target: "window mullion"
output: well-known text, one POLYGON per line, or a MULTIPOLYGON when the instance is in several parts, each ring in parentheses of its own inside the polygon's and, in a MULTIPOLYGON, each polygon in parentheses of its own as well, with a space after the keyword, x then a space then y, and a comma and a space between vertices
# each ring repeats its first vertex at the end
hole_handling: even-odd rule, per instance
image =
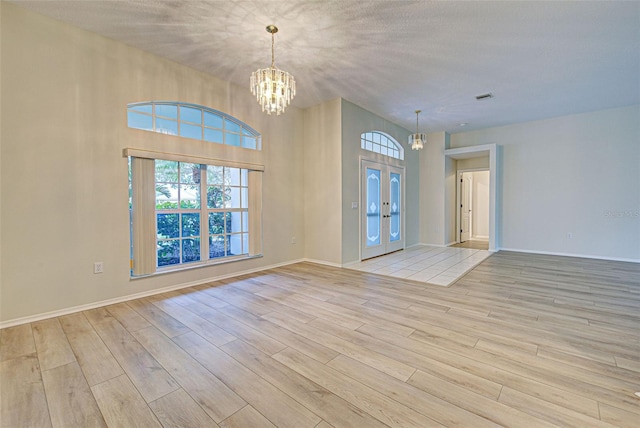
POLYGON ((184 249, 183 247, 184 243, 183 232, 183 220, 182 197, 182 182, 181 178, 182 174, 182 164, 180 161, 177 165, 177 176, 178 208, 178 225, 179 259, 180 264, 184 263, 183 258, 184 249))
POLYGON ((200 260, 209 260, 209 228, 207 192, 208 187, 207 180, 207 165, 201 163, 200 186, 200 218, 201 216, 200 225, 200 260))

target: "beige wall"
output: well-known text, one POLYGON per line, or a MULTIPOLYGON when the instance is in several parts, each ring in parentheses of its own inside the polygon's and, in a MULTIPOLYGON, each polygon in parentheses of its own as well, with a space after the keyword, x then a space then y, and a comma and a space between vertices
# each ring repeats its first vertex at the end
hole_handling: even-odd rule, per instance
POLYGON ((450 176, 453 167, 450 163, 446 169, 444 151, 448 146, 449 135, 443 132, 431 133, 426 136, 428 142, 420 152, 420 229, 421 243, 433 245, 445 245, 449 237, 451 225, 450 219, 445 221, 445 201, 450 201, 451 195, 447 190, 445 178, 445 171, 450 176))
POLYGON ((0 295, 0 322, 92 303, 302 258, 304 254, 304 245, 291 245, 291 236, 304 236, 304 199, 303 174, 304 156, 303 112, 291 107, 284 116, 264 115, 248 90, 113 41, 40 16, 3 2, 1 18, 2 67, 1 192, 2 247, 0 295), (261 162, 265 167, 263 191, 264 258, 167 274, 131 281, 129 277, 129 225, 127 203, 127 160, 121 156, 124 146, 172 151, 188 150, 190 154, 261 162), (263 134, 263 149, 261 153, 242 149, 235 150, 192 140, 185 140, 126 128, 126 103, 146 100, 173 100, 204 105, 223 111, 243 121, 263 134), (94 261, 104 261, 104 274, 93 275, 94 261))
MULTIPOLYGON (((3 36, 2 35, 3 32, 0 26, 0 320, 2 320, 2 307, 3 303, 2 292, 2 265, 3 267, 2 250, 3 235, 2 232, 2 214, 3 210, 2 193, 2 166, 3 162, 2 147, 2 134, 1 130, 3 129, 2 124, 3 120, 2 111, 2 91, 1 82, 3 82, 2 67, 3 60, 2 51, 3 36)), ((0 0, 0 24, 1 26, 3 13, 3 2, 0 0)))
POLYGON ((305 223, 304 234, 305 256, 310 259, 335 264, 342 264, 341 248, 342 212, 340 208, 342 198, 341 141, 341 99, 338 98, 307 109, 304 113, 304 218, 305 223))
POLYGON ((489 156, 487 155, 485 156, 481 156, 465 159, 457 159, 457 171, 463 170, 478 169, 490 169, 489 160, 489 156))

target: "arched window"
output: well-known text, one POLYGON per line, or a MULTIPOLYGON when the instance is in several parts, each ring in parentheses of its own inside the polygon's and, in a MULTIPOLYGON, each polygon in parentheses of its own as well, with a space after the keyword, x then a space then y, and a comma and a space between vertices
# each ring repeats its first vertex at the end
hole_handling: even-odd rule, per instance
POLYGON ((224 113, 204 106, 170 101, 152 101, 154 102, 133 103, 128 105, 127 111, 128 117, 128 127, 160 133, 178 136, 255 150, 261 150, 261 138, 259 133, 244 123, 224 113))
MULTIPOLYGON (((191 154, 192 147, 180 148, 185 141, 170 141, 161 152, 130 147, 123 150, 123 155, 129 158, 129 198, 131 242, 130 257, 131 276, 136 277, 258 257, 262 256, 262 174, 265 166, 242 161, 243 156, 235 152, 228 155, 226 150, 217 158, 191 154)), ((261 136, 254 129, 229 115, 203 106, 172 101, 151 101, 127 105, 128 127, 132 128, 253 150, 261 150, 261 136)))
POLYGON ((372 131, 361 134, 361 147, 362 149, 388 156, 396 159, 403 160, 404 156, 404 151, 402 147, 394 138, 387 134, 377 131, 372 131))

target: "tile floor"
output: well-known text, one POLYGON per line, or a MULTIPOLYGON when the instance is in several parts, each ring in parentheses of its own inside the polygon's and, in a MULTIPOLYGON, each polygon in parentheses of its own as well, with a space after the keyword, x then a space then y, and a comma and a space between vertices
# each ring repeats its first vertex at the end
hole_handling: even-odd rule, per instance
POLYGON ((455 282, 467 272, 487 258, 491 253, 485 250, 470 249, 466 248, 440 247, 422 245, 413 247, 386 255, 362 261, 345 267, 351 269, 389 276, 401 278, 443 286, 449 286, 455 282))

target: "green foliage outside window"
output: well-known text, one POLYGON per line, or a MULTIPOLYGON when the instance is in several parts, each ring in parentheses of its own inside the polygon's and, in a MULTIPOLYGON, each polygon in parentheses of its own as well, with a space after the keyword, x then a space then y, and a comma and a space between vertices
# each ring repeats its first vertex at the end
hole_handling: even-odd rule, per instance
MULTIPOLYGON (((200 260, 200 237, 201 233, 200 204, 201 174, 205 171, 207 179, 206 196, 207 210, 231 209, 232 192, 231 183, 239 185, 240 169, 232 168, 157 160, 155 172, 156 182, 156 195, 157 245, 158 267, 200 260)), ((209 237, 209 258, 217 258, 233 255, 230 251, 230 239, 232 230, 232 216, 230 211, 215 211, 208 213, 207 225, 209 237)), ((240 205, 237 200, 233 205, 240 205)))

